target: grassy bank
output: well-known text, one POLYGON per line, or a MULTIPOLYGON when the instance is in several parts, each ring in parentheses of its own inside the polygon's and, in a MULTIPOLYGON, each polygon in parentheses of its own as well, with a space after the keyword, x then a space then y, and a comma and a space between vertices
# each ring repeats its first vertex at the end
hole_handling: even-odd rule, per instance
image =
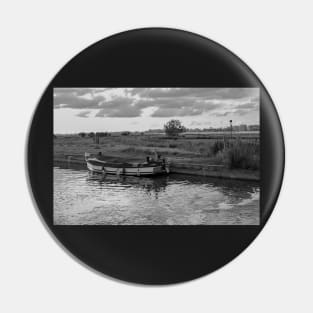
POLYGON ((259 140, 255 138, 247 139, 215 139, 203 138, 199 139, 195 138, 182 138, 174 139, 157 136, 111 136, 100 138, 99 144, 95 144, 92 138, 87 137, 82 138, 77 135, 70 136, 68 135, 57 135, 54 139, 54 158, 66 158, 70 156, 77 159, 83 159, 84 152, 97 153, 101 151, 109 160, 119 160, 140 161, 144 160, 147 155, 152 155, 156 151, 163 156, 167 158, 174 164, 189 164, 191 169, 193 164, 206 167, 212 165, 220 165, 227 169, 231 169, 258 172, 259 168, 259 156, 260 152, 259 145, 259 140))

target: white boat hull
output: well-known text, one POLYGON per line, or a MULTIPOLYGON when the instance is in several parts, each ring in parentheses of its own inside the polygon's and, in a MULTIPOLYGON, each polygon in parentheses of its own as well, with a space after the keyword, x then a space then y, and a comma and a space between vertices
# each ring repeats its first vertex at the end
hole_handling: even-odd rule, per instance
MULTIPOLYGON (((118 167, 106 166, 106 165, 104 161, 103 164, 94 164, 86 160, 87 166, 88 169, 93 172, 107 174, 121 175, 136 176, 148 176, 160 174, 164 174, 169 172, 167 167, 164 169, 161 165, 157 166, 153 166, 131 167, 118 167)), ((101 162, 96 162, 99 163, 101 162)))

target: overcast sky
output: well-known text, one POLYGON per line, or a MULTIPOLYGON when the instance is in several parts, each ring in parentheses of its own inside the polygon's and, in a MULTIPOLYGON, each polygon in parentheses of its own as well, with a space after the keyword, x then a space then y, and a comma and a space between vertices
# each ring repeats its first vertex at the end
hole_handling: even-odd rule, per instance
POLYGON ((234 125, 241 124, 259 124, 259 88, 253 88, 54 88, 54 133, 74 133, 82 131, 120 131, 124 130, 135 131, 141 131, 158 128, 162 128, 165 123, 171 119, 179 119, 188 128, 203 128, 227 126, 231 118, 234 125))

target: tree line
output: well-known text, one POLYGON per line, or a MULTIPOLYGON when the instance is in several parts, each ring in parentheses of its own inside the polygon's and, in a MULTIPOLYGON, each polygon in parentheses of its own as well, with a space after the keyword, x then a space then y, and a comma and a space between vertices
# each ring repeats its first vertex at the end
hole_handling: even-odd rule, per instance
POLYGON ((105 137, 110 136, 112 135, 108 132, 95 132, 97 133, 93 132, 85 133, 86 132, 81 132, 78 134, 81 138, 90 137, 88 138, 93 138, 97 136, 100 137, 105 137))

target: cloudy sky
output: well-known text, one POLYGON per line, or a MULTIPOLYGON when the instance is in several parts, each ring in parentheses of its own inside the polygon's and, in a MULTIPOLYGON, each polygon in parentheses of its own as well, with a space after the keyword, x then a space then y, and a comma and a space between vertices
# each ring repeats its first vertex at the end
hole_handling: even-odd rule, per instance
POLYGON ((161 128, 169 120, 174 118, 182 121, 183 125, 189 128, 203 128, 227 126, 231 118, 234 125, 241 124, 259 124, 259 88, 253 88, 54 88, 54 133, 74 133, 82 131, 120 131, 124 130, 135 131, 142 131, 150 129, 161 128))

